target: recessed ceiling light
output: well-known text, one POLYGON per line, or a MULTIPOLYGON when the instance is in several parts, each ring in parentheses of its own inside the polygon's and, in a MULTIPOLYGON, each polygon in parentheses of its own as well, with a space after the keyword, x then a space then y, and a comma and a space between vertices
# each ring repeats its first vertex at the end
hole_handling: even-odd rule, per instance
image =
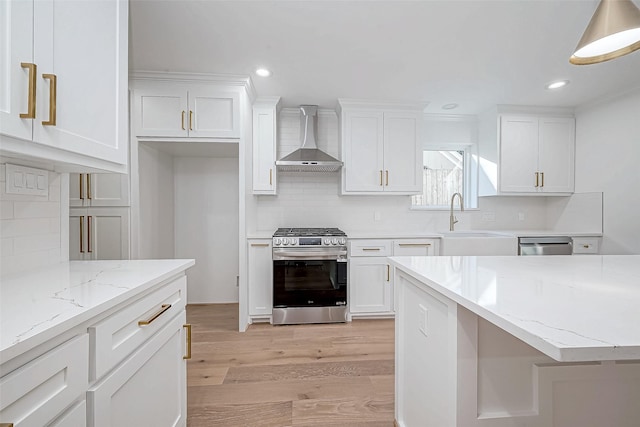
POLYGON ((442 109, 449 110, 451 110, 457 108, 459 105, 456 103, 450 103, 442 106, 442 109))
POLYGON ((558 81, 555 81, 550 83, 546 85, 546 89, 550 89, 552 90, 561 88, 569 84, 569 80, 562 80, 558 81))
POLYGON ((265 68, 259 68, 255 71, 257 75, 263 77, 267 77, 271 75, 271 71, 265 68))

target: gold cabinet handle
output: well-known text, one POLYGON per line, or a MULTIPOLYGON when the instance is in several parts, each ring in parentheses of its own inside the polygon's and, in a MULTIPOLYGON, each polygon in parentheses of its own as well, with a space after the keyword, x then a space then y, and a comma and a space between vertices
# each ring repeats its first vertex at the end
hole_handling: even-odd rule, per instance
POLYGON ((380 251, 380 248, 362 248, 363 251, 380 251))
POLYGON ((389 172, 387 169, 385 172, 386 177, 385 178, 385 185, 388 186, 389 184, 389 172))
POLYGON ((544 172, 542 172, 540 173, 541 177, 541 187, 544 187, 544 172))
POLYGON ((428 247, 432 245, 429 243, 399 243, 399 246, 402 247, 428 247))
POLYGON ((87 247, 88 247, 87 251, 88 253, 92 253, 91 237, 92 231, 92 216, 88 216, 87 219, 88 223, 87 224, 87 247))
POLYGON ((87 197, 90 201, 92 199, 91 186, 91 174, 86 174, 87 180, 87 197))
POLYGON ((160 316, 164 313, 171 308, 171 304, 162 304, 160 310, 154 314, 148 319, 146 320, 142 320, 138 321, 138 326, 145 326, 150 324, 160 316))
POLYGON ((193 129, 193 112, 191 109, 189 112, 189 130, 192 131, 193 129))
POLYGON ((269 172, 269 181, 271 187, 272 184, 272 169, 270 169, 269 172))
POLYGON ((30 63, 21 63, 21 67, 29 70, 28 96, 28 100, 27 113, 20 113, 20 118, 26 118, 31 119, 35 118, 36 112, 36 84, 37 68, 36 64, 30 63))
POLYGON ((539 187, 539 172, 535 172, 535 178, 536 176, 535 182, 535 186, 536 188, 539 187))
POLYGON ((191 350, 192 344, 192 325, 190 324, 184 324, 183 326, 186 330, 186 340, 187 344, 186 351, 187 349, 187 354, 183 356, 183 359, 187 360, 192 358, 192 348, 191 350))
POLYGON ((12 423, 0 423, 0 427, 14 427, 14 424, 12 423))
POLYGON ((83 174, 79 174, 79 186, 80 200, 84 200, 84 185, 83 174))
POLYGON ((83 244, 84 240, 84 216, 80 216, 79 218, 80 232, 80 253, 84 253, 84 248, 83 244))
POLYGON ((270 245, 267 243, 251 243, 251 247, 267 247, 270 245))
POLYGON ((383 186, 383 172, 384 171, 380 170, 380 186, 383 186))
POLYGON ((185 127, 184 121, 185 119, 185 111, 183 110, 181 114, 181 126, 182 130, 186 130, 185 127))
POLYGON ((584 243, 583 248, 587 249, 591 246, 589 244, 585 244, 584 243))
POLYGON ((387 276, 386 281, 389 282, 390 280, 390 267, 391 266, 387 265, 387 276))
POLYGON ((42 121, 42 125, 47 126, 56 126, 56 118, 57 86, 57 76, 54 74, 43 74, 42 77, 50 81, 49 86, 49 119, 46 121, 42 121))

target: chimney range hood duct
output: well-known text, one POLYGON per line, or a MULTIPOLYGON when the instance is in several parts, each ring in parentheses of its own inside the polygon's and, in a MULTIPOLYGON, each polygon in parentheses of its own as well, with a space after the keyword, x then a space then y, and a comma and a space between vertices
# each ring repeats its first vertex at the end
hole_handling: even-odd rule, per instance
POLYGON ((285 172, 336 172, 342 167, 343 163, 322 151, 318 149, 316 144, 317 134, 317 105, 300 105, 301 117, 301 136, 302 142, 301 147, 283 158, 275 162, 278 170, 285 172))

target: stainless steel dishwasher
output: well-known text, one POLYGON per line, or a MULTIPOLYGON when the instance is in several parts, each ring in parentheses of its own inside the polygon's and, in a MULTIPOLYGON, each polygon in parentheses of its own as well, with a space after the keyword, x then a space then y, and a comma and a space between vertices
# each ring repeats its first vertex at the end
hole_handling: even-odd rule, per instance
POLYGON ((572 237, 562 236, 540 236, 538 237, 520 237, 518 254, 523 256, 540 255, 572 255, 573 251, 572 237))

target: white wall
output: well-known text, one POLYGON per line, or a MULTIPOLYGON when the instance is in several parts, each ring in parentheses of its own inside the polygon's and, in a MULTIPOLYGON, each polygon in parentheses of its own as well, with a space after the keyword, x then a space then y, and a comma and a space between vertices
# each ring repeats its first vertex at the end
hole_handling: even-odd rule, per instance
MULTIPOLYGON (((443 231, 449 228, 449 211, 426 211, 410 210, 410 196, 340 196, 340 174, 298 173, 286 173, 278 172, 278 196, 254 196, 258 202, 247 229, 252 233, 270 234, 278 227, 318 227, 335 226, 341 228, 349 235, 364 234, 413 233, 443 231)), ((456 225, 456 229, 544 229, 546 225, 546 198, 524 197, 493 197, 479 199, 479 210, 456 213, 460 222, 456 225), (520 213, 524 213, 524 220, 520 220, 520 213)), ((431 117, 427 122, 427 127, 431 122, 432 130, 426 133, 425 142, 439 142, 446 137, 447 141, 459 144, 474 143, 476 136, 475 125, 469 121, 455 122, 448 118, 438 125, 431 117)), ((278 156, 282 157, 299 146, 299 112, 284 110, 279 116, 278 156)), ((318 147, 339 159, 338 132, 338 121, 335 113, 327 110, 320 112, 318 120, 318 147)))
POLYGON ((62 185, 63 181, 68 185, 68 179, 64 179, 65 175, 49 171, 49 191, 48 196, 31 196, 6 193, 5 186, 6 171, 5 163, 1 163, 0 171, 0 275, 5 275, 22 272, 39 267, 54 264, 68 259, 68 201, 61 205, 61 198, 63 194, 68 199, 68 186, 65 192, 62 185), (66 218, 62 216, 61 212, 67 212, 66 218))
POLYGON ((132 229, 132 233, 137 233, 139 240, 139 248, 138 259, 159 259, 174 258, 175 243, 174 238, 174 189, 173 156, 141 143, 138 150, 139 178, 139 199, 140 213, 139 230, 132 229))
POLYGON ((238 158, 176 157, 174 161, 175 217, 175 257, 180 258, 196 258, 196 265, 188 270, 188 299, 190 303, 212 303, 238 302, 238 288, 235 281, 239 271, 239 241, 238 237, 239 223, 239 173, 238 158))
POLYGON ((640 254, 640 92, 640 88, 618 98, 579 109, 576 114, 576 192, 604 192, 604 237, 601 250, 605 254, 640 254))

